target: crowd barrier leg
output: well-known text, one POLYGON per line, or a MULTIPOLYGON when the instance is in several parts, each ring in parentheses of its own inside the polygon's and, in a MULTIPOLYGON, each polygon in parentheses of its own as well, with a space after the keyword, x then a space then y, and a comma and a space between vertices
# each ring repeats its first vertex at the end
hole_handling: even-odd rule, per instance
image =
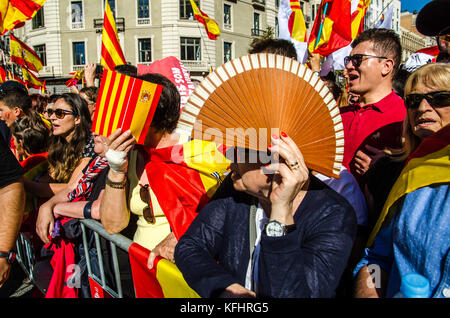
POLYGON ((117 247, 127 253, 130 246, 133 242, 124 236, 119 234, 109 234, 98 221, 92 220, 80 220, 81 222, 83 246, 85 254, 91 292, 93 297, 107 297, 120 298, 124 297, 121 280, 121 276, 117 252, 117 247), (108 281, 105 271, 105 262, 102 251, 101 238, 109 242, 109 247, 112 261, 111 268, 114 279, 115 287, 112 286, 112 282, 108 281), (92 256, 89 252, 92 247, 89 245, 88 235, 93 235, 96 251, 99 271, 97 274, 94 269, 92 256))

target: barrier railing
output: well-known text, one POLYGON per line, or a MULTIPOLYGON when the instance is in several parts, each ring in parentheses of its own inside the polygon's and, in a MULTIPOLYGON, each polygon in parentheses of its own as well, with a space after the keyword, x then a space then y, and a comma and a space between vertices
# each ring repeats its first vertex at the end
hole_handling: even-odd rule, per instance
POLYGON ((127 253, 133 241, 120 234, 109 234, 98 221, 92 220, 81 220, 82 237, 85 254, 88 273, 90 280, 92 297, 98 297, 98 295, 92 286, 97 284, 112 297, 117 298, 123 298, 123 294, 120 269, 117 253, 117 247, 127 253), (112 270, 114 278, 115 287, 108 281, 105 273, 103 256, 101 242, 100 244, 101 237, 105 239, 109 246, 111 252, 112 264, 112 270), (93 269, 93 260, 90 254, 90 245, 88 241, 88 236, 91 232, 94 236, 94 241, 97 253, 97 258, 99 269, 99 273, 95 273, 93 269))

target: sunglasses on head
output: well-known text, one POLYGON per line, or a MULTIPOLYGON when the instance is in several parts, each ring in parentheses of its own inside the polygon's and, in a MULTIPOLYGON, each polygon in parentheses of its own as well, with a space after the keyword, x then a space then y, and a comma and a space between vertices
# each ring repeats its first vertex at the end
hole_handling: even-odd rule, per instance
POLYGON ((349 63, 351 61, 354 67, 359 67, 365 59, 364 58, 364 57, 371 58, 378 58, 387 59, 387 57, 382 56, 378 56, 363 54, 353 54, 355 55, 347 56, 344 59, 344 64, 346 67, 349 63))
POLYGON ((443 107, 450 106, 450 91, 438 91, 434 92, 430 92, 425 94, 410 94, 405 97, 405 103, 408 109, 417 109, 420 105, 423 99, 426 99, 430 106, 435 107, 443 107))
POLYGON ((145 184, 147 185, 139 185, 141 186, 140 191, 140 199, 148 205, 143 209, 143 216, 147 223, 153 224, 155 223, 155 219, 154 212, 153 213, 151 198, 150 193, 149 184, 145 184))
POLYGON ((75 112, 70 111, 62 109, 58 109, 52 110, 54 109, 49 109, 48 108, 47 113, 49 117, 53 115, 51 114, 55 114, 56 118, 61 119, 63 119, 64 118, 66 114, 77 115, 75 112))

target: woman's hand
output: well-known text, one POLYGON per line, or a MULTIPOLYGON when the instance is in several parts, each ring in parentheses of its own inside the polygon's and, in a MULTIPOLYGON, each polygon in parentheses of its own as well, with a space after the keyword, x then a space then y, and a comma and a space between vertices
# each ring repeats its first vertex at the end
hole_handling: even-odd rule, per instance
POLYGON ((148 259, 147 265, 149 269, 153 269, 153 263, 157 256, 160 256, 172 262, 173 263, 175 263, 174 256, 174 251, 177 243, 178 241, 172 231, 168 236, 157 245, 151 252, 148 259))
POLYGON ((272 136, 272 145, 269 149, 274 155, 280 159, 279 163, 268 164, 265 168, 270 171, 276 171, 272 185, 272 190, 269 197, 271 203, 271 219, 275 219, 284 224, 293 224, 293 202, 309 178, 309 171, 305 164, 303 156, 294 141, 282 131, 280 139, 276 135, 272 136))
POLYGON ((106 155, 105 155, 111 168, 114 172, 125 173, 127 170, 128 165, 127 154, 135 142, 130 130, 123 132, 120 128, 115 131, 107 138, 104 146, 107 148, 106 155))
POLYGON ((44 203, 39 209, 38 216, 36 222, 36 231, 41 240, 45 243, 43 244, 48 244, 50 241, 48 237, 52 232, 54 225, 55 221, 53 213, 53 209, 51 205, 44 203))

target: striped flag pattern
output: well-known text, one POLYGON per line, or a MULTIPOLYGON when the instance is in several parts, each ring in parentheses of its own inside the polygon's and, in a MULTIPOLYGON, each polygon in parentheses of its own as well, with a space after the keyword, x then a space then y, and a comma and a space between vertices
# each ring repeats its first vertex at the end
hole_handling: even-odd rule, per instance
POLYGON ((10 47, 11 61, 19 65, 27 67, 27 69, 31 70, 35 72, 38 72, 43 69, 43 64, 36 52, 34 50, 18 39, 10 32, 10 47))
POLYGON ((194 13, 195 19, 201 23, 205 26, 205 29, 209 39, 213 40, 217 40, 217 36, 220 36, 220 29, 217 23, 201 10, 199 9, 193 0, 190 0, 191 5, 194 13))
POLYGON ((2 0, 0 3, 0 35, 4 34, 8 31, 17 28, 24 26, 24 22, 34 17, 38 11, 44 4, 47 0, 2 0))
POLYGON ((108 1, 105 1, 105 9, 103 23, 102 39, 101 60, 101 65, 110 70, 114 70, 115 65, 119 65, 126 64, 126 60, 122 51, 119 40, 114 16, 110 7, 108 1))
POLYGON ((306 42, 307 40, 306 30, 306 26, 300 4, 298 0, 291 0, 290 5, 292 12, 288 22, 289 30, 293 39, 300 42, 306 42))
POLYGON ((120 128, 124 131, 130 129, 138 144, 143 144, 148 128, 149 128, 161 94, 162 86, 121 74, 105 69, 102 76, 92 128, 92 131, 103 136, 108 136, 117 129, 120 128))
POLYGON ((39 80, 36 75, 35 75, 27 69, 24 66, 22 69, 22 74, 24 82, 27 87, 31 87, 36 89, 40 89, 44 84, 43 81, 39 80))

